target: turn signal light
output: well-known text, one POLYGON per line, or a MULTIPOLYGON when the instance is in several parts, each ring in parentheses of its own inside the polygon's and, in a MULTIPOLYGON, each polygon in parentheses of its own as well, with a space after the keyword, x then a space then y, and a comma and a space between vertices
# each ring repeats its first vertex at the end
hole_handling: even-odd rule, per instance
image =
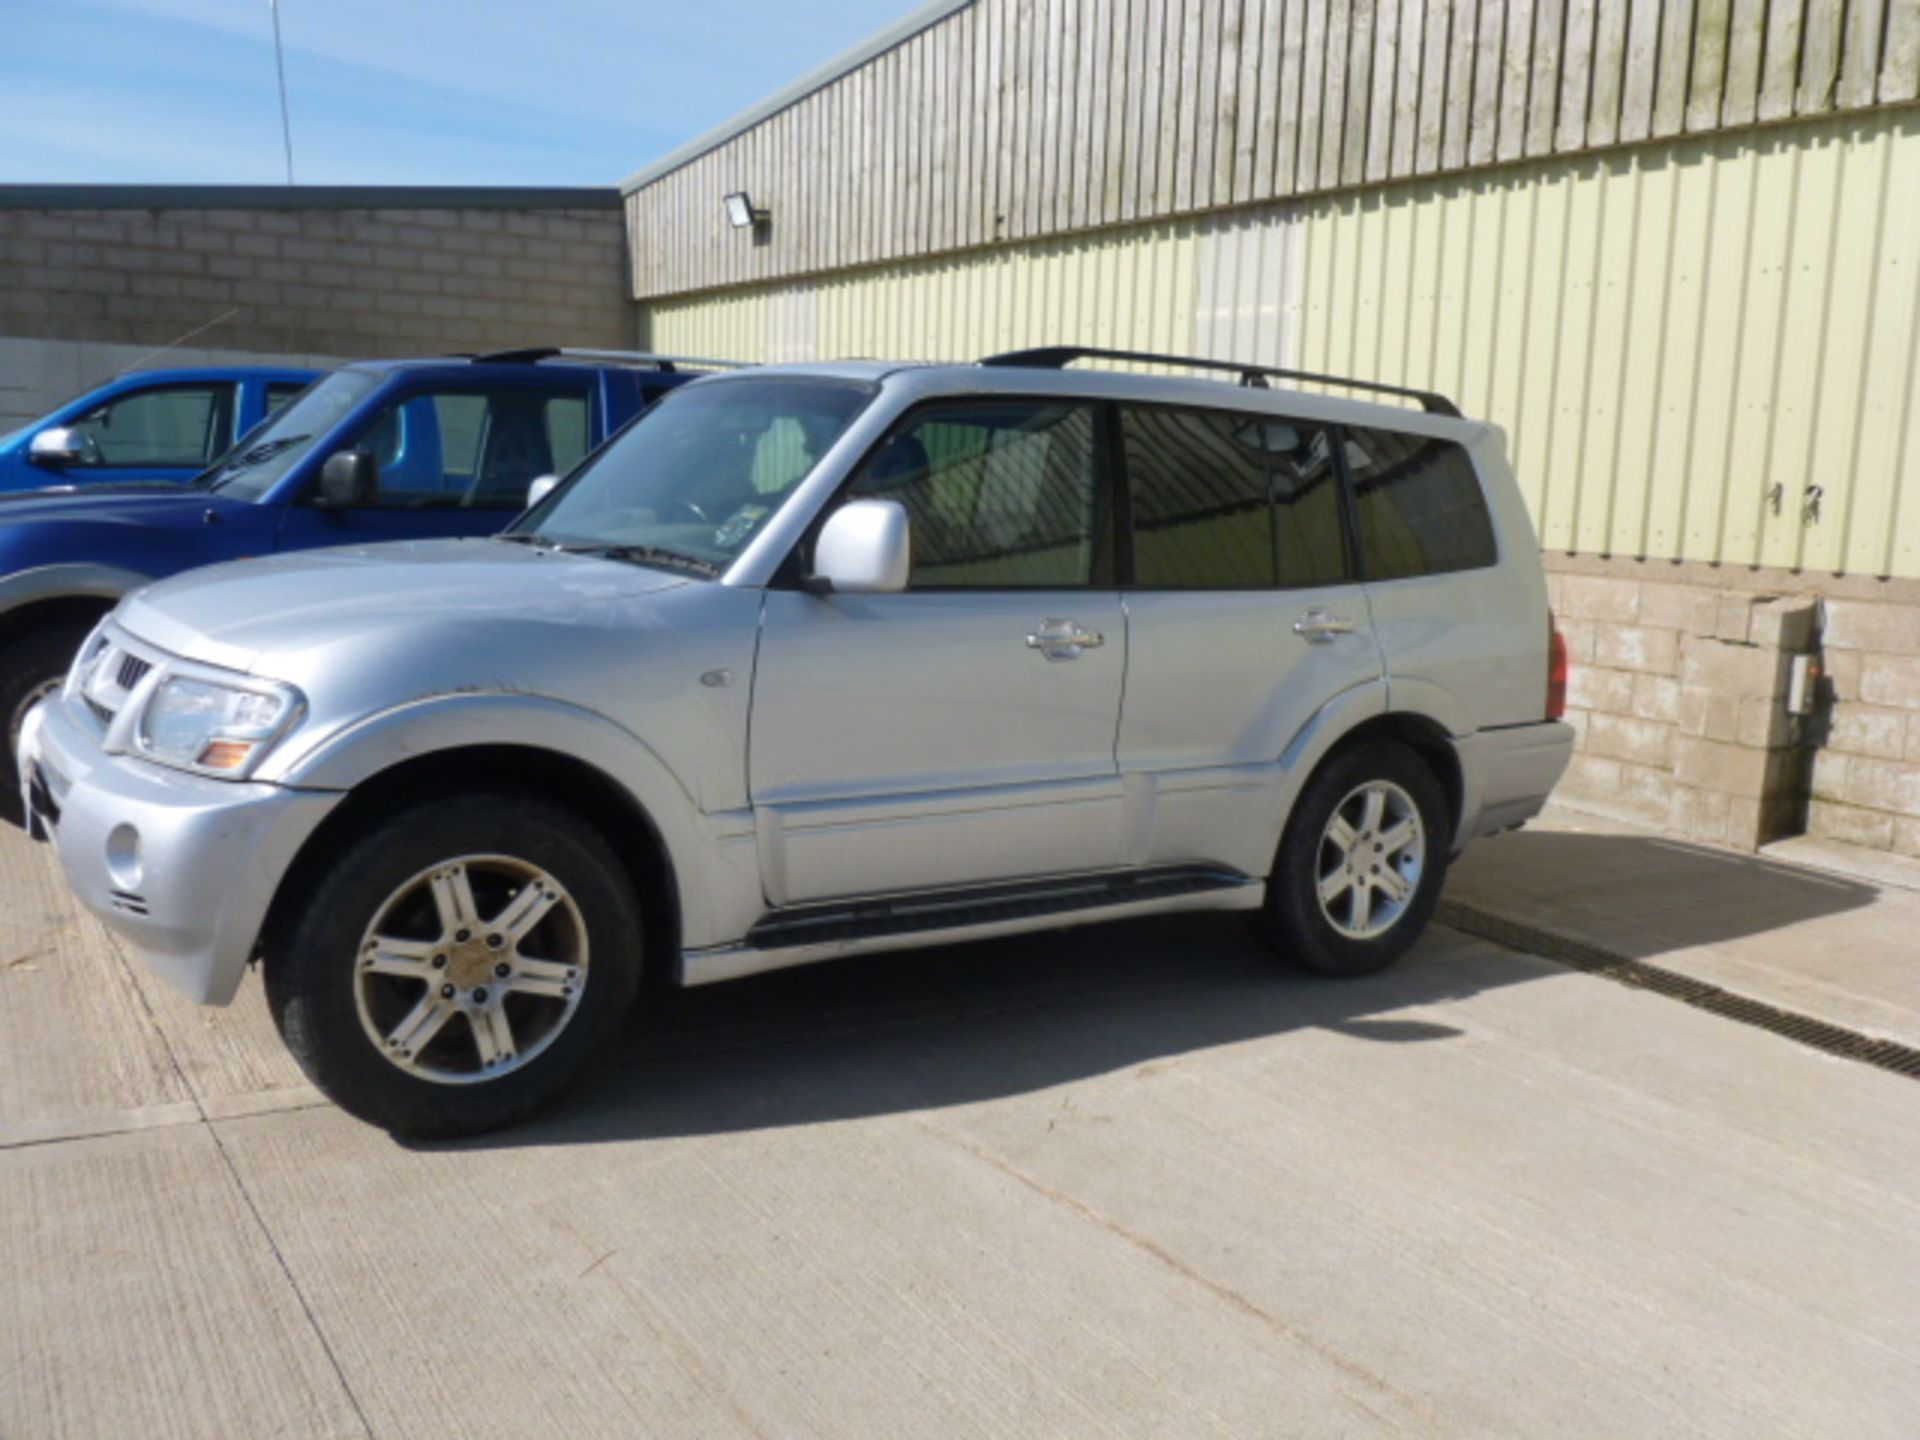
POLYGON ((254 745, 251 741, 215 740, 207 745, 201 753, 196 763, 206 769, 217 771, 227 771, 239 769, 253 752, 254 745))
POLYGON ((1546 720, 1563 720, 1566 709, 1569 663, 1568 651, 1565 639, 1550 611, 1549 618, 1548 668, 1546 703, 1546 720))

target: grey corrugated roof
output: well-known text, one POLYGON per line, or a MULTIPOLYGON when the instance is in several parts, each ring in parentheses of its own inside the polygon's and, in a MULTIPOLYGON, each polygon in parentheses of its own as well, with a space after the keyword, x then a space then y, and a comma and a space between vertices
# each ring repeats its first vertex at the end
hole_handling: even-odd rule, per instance
POLYGON ((714 129, 698 137, 628 176, 620 187, 623 193, 633 193, 751 128, 817 90, 823 88, 871 60, 968 5, 975 0, 929 0, 898 21, 714 129))

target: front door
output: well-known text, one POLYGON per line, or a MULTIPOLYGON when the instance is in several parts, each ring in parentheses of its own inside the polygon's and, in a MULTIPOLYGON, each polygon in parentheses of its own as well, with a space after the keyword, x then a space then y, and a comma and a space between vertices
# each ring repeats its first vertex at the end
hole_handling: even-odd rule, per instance
POLYGON ((1121 864, 1121 795, 1113 750, 1126 657, 1124 617, 1111 578, 1110 506, 1096 457, 1097 410, 1089 405, 1020 399, 940 403, 914 412, 867 462, 844 496, 897 499, 908 511, 914 560, 909 590, 900 594, 819 596, 788 588, 768 592, 754 686, 749 769, 768 899, 777 905, 1082 872, 1121 864))
POLYGON ((1119 428, 1132 520, 1132 572, 1125 593, 1130 639, 1129 673, 1117 749, 1120 770, 1151 795, 1152 831, 1142 859, 1149 864, 1221 863, 1263 874, 1273 855, 1273 771, 1289 743, 1329 699, 1380 678, 1382 667, 1364 591, 1353 574, 1331 432, 1316 424, 1248 413, 1155 406, 1121 407, 1119 428))
POLYGON ((118 394, 69 424, 81 451, 78 459, 49 474, 46 483, 185 482, 200 473, 231 445, 235 437, 235 384, 229 380, 163 384, 118 394))

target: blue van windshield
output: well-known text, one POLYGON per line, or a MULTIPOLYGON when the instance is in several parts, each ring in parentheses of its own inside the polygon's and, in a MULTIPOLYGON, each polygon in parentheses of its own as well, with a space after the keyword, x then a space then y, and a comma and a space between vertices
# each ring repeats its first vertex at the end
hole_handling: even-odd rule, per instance
POLYGON ((197 482, 237 501, 254 501, 262 497, 318 443, 382 383, 379 375, 343 368, 315 383, 265 424, 247 435, 197 482))

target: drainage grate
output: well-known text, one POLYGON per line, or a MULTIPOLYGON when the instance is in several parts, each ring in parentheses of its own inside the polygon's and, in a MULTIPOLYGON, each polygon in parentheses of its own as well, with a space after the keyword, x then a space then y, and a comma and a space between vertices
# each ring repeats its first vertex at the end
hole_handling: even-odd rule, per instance
POLYGON ((1574 968, 1672 998, 1723 1017, 1760 1028, 1830 1054, 1854 1060, 1920 1080, 1920 1049, 1866 1034, 1761 1002, 1658 966, 1616 955, 1594 946, 1456 902, 1442 900, 1435 918, 1452 928, 1574 968))

